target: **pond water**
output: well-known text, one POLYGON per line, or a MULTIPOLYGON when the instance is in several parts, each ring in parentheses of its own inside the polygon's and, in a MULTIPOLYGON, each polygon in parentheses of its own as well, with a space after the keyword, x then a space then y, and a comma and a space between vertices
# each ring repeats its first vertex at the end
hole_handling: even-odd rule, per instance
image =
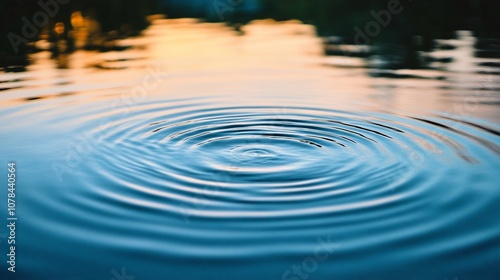
MULTIPOLYGON (((53 60, 48 52, 35 53, 26 71, 0 74, 0 97, 2 178, 6 178, 7 162, 17 162, 17 207, 16 274, 3 269, 7 258, 2 249, 2 279, 414 279, 499 279, 500 231, 498 213, 500 209, 500 129, 498 59, 477 57, 474 37, 470 31, 457 31, 457 39, 439 42, 451 46, 426 54, 437 59, 424 69, 407 70, 381 69, 386 57, 324 56, 323 40, 315 36, 313 27, 296 22, 255 21, 237 32, 223 24, 178 20, 158 20, 140 37, 120 41, 126 50, 102 53, 82 51, 53 60)), ((0 219, 6 222, 7 212, 1 210, 0 219)), ((2 229, 2 245, 9 235, 2 229)), ((7 188, 2 188, 0 197, 7 197, 7 188)))

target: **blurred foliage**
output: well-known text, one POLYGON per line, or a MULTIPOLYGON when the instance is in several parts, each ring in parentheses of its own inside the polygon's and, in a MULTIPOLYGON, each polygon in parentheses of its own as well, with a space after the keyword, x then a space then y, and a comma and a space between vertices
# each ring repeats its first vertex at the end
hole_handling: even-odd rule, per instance
MULTIPOLYGON (((50 17, 47 25, 38 29, 38 35, 45 33, 54 39, 54 27, 57 22, 62 22, 67 27, 62 36, 67 36, 71 29, 71 14, 79 10, 84 18, 93 18, 98 24, 99 32, 105 36, 117 37, 135 35, 148 26, 146 15, 154 13, 165 13, 170 17, 197 17, 212 21, 227 21, 231 23, 245 23, 253 19, 264 18, 273 18, 277 20, 297 19, 315 25, 320 36, 341 36, 352 40, 356 34, 354 27, 364 30, 367 23, 375 20, 370 11, 378 12, 387 8, 388 3, 395 0, 219 0, 150 0, 146 1, 136 0, 40 0, 45 3, 59 1, 68 3, 58 5, 58 13, 50 17)), ((453 36, 453 31, 460 29, 473 30, 479 37, 500 37, 500 0, 442 0, 438 1, 424 0, 401 0, 402 13, 392 16, 390 24, 372 40, 400 44, 408 44, 417 36, 421 37, 423 46, 430 46, 433 38, 448 38, 453 36)), ((0 0, 0 56, 15 53, 7 34, 14 33, 22 37, 23 16, 32 22, 34 14, 40 11, 39 0, 0 0)), ((29 51, 29 46, 19 44, 20 54, 29 51)), ((33 41, 38 38, 24 38, 33 41)))
MULTIPOLYGON (((20 55, 31 50, 30 44, 19 44, 18 51, 12 47, 12 33, 20 40, 32 42, 38 39, 42 34, 46 34, 51 38, 55 38, 54 29, 57 23, 63 23, 65 27, 62 34, 56 34, 60 37, 67 37, 73 28, 71 20, 71 16, 75 11, 80 11, 83 17, 95 20, 98 24, 99 32, 104 35, 111 34, 116 37, 121 36, 135 35, 148 26, 146 16, 156 11, 156 1, 126 0, 0 0, 0 38, 0 57, 7 55, 20 55), (37 36, 26 36, 26 32, 22 33, 26 28, 26 21, 33 25, 36 30, 37 36), (47 23, 40 26, 36 25, 34 16, 38 13, 39 15, 45 14, 48 19, 47 23), (52 13, 51 15, 46 9, 47 5, 52 13), (45 8, 40 5, 40 2, 44 4, 45 8)), ((43 22, 43 16, 39 16, 38 20, 43 22)))
MULTIPOLYGON (((400 3, 403 8, 401 13, 392 17, 392 23, 386 28, 407 34, 435 37, 449 37, 453 30, 461 29, 474 30, 485 36, 498 36, 500 20, 500 1, 496 0, 442 0, 438 1, 426 0, 401 0, 400 3)), ((359 26, 362 30, 366 24, 373 19, 370 11, 379 11, 387 8, 388 3, 392 0, 260 0, 262 6, 261 17, 275 18, 279 20, 292 19, 298 19, 316 25, 319 35, 329 35, 354 36, 353 27, 359 26)))

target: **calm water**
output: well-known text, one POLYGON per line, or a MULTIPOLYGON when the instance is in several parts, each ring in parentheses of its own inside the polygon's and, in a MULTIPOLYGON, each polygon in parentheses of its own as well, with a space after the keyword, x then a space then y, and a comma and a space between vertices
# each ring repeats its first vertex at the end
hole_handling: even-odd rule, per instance
MULTIPOLYGON (((458 31, 458 39, 441 42, 457 48, 429 53, 436 58, 452 58, 446 63, 437 61, 425 70, 377 70, 383 58, 324 57, 321 39, 314 36, 312 27, 293 22, 278 24, 260 21, 245 27, 244 37, 221 24, 198 24, 190 20, 159 20, 141 37, 121 42, 134 47, 122 52, 95 53, 81 51, 56 61, 46 52, 36 53, 26 72, 0 74, 0 98, 2 174, 5 178, 7 161, 16 161, 18 170, 17 204, 18 212, 16 274, 7 272, 5 251, 7 231, 1 230, 2 279, 376 279, 500 279, 500 232, 498 213, 500 209, 500 99, 497 60, 475 57, 474 38, 469 31, 458 31)), ((1 210, 0 220, 6 221, 6 211, 1 210)), ((7 196, 6 188, 1 189, 2 198, 7 196)))

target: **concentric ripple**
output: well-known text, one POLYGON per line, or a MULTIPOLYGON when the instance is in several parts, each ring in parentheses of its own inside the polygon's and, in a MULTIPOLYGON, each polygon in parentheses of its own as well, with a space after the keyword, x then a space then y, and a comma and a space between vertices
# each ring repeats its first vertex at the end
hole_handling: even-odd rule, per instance
MULTIPOLYGON (((433 279, 437 275, 443 279, 460 275, 475 277, 482 271, 496 266, 500 232, 491 213, 497 213, 500 198, 498 187, 500 164, 499 129, 492 124, 452 115, 399 115, 335 110, 311 106, 279 108, 271 106, 241 106, 201 98, 149 102, 125 113, 121 110, 107 111, 99 107, 85 113, 89 117, 78 128, 92 144, 75 170, 65 175, 63 192, 45 196, 43 200, 31 199, 31 208, 44 214, 32 220, 28 227, 41 237, 76 249, 69 255, 72 260, 86 261, 76 252, 93 250, 110 259, 119 254, 123 266, 144 268, 142 279, 157 279, 157 273, 185 267, 183 279, 203 279, 204 275, 189 276, 191 263, 207 263, 219 274, 228 263, 238 264, 216 279, 244 278, 252 274, 258 260, 269 263, 266 279, 279 279, 291 265, 312 256, 320 238, 333 242, 336 247, 314 275, 319 279, 365 279, 368 274, 383 275, 383 279, 400 279, 406 269, 413 271, 430 261, 444 264, 438 275, 431 270, 422 274, 422 279, 433 279), (378 260, 381 266, 372 266, 372 260, 378 260)), ((100 267, 97 258, 91 266, 100 267)), ((56 260, 65 256, 50 256, 56 260)))
POLYGON ((467 174, 451 174, 468 164, 472 170, 481 163, 498 164, 498 135, 494 130, 448 119, 407 117, 378 114, 360 114, 316 108, 289 107, 284 114, 275 114, 276 108, 263 106, 247 107, 232 106, 218 107, 208 103, 197 104, 180 101, 167 104, 148 104, 129 118, 113 125, 105 131, 95 130, 95 137, 104 139, 96 160, 104 177, 110 182, 121 182, 127 189, 116 192, 122 201, 139 201, 192 221, 198 219, 228 219, 235 218, 276 219, 308 216, 314 222, 315 217, 343 212, 352 213, 365 213, 375 209, 398 210, 394 206, 408 200, 417 203, 433 188, 444 182, 467 174))

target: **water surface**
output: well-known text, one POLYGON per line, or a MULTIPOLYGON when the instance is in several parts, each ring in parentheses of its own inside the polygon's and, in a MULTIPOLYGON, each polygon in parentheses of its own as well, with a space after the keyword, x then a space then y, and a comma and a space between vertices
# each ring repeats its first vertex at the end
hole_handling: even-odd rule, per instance
MULTIPOLYGON (((500 230, 498 226, 500 149, 499 80, 493 59, 474 56, 476 40, 469 31, 458 31, 458 39, 445 41, 457 48, 433 51, 430 56, 453 58, 419 70, 381 70, 384 57, 361 58, 323 55, 323 45, 310 26, 292 22, 278 24, 261 20, 245 27, 244 36, 221 24, 198 23, 186 19, 157 21, 142 37, 122 41, 133 48, 120 52, 98 53, 79 51, 66 58, 53 61, 47 52, 36 53, 26 72, 0 74, 1 162, 16 161, 18 168, 18 271, 14 276, 3 269, 0 273, 8 279, 119 279, 123 273, 139 279, 499 279, 500 230)), ((2 245, 8 236, 2 231, 2 245)))

